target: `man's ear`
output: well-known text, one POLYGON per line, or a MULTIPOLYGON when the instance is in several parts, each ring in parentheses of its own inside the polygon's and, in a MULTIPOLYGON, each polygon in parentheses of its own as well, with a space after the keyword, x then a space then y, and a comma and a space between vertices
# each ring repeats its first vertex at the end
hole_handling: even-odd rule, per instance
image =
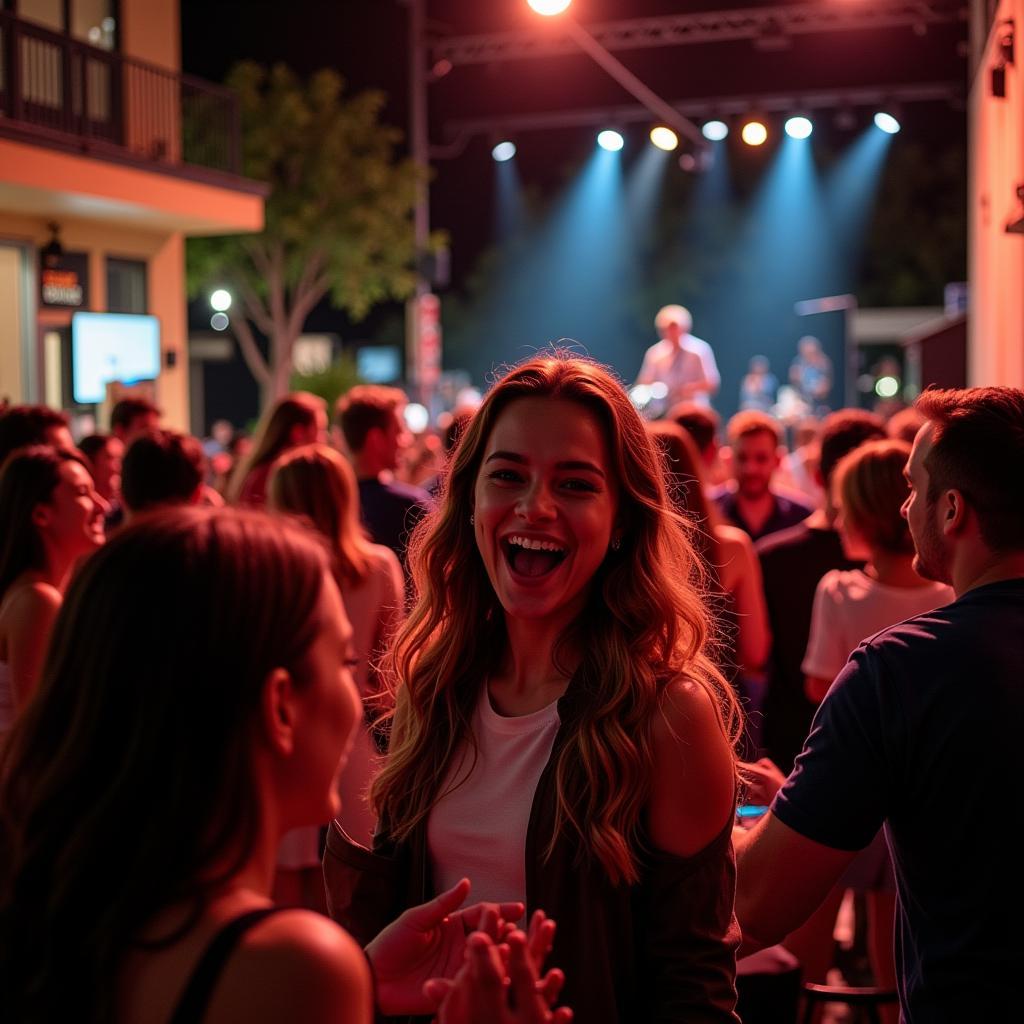
POLYGON ((265 679, 261 696, 261 723, 266 740, 271 749, 282 756, 290 756, 295 750, 296 701, 293 681, 289 672, 283 668, 276 668, 271 671, 265 679))
POLYGON ((953 535, 962 532, 967 522, 968 508, 963 493, 955 489, 947 489, 943 494, 940 500, 941 514, 941 527, 944 534, 953 535))

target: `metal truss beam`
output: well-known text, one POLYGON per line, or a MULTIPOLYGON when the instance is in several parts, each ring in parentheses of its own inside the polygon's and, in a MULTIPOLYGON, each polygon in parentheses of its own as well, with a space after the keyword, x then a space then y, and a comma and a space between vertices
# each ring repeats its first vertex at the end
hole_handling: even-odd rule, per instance
MULTIPOLYGON (((916 84, 750 94, 687 99, 672 104, 681 115, 694 119, 735 116, 756 112, 764 114, 806 112, 831 109, 837 110, 931 101, 963 102, 965 89, 963 82, 950 81, 916 84)), ((470 119, 449 120, 444 127, 450 139, 463 140, 478 134, 506 137, 529 131, 578 127, 619 126, 650 121, 653 117, 646 107, 636 104, 470 119)))
MULTIPOLYGON (((954 23, 964 19, 964 0, 875 0, 867 3, 804 3, 641 18, 587 25, 587 31, 608 51, 742 40, 751 40, 765 47, 785 46, 791 36, 887 28, 906 28, 923 35, 930 26, 954 23)), ((435 60, 445 59, 453 66, 556 56, 580 52, 569 31, 550 31, 554 26, 548 24, 543 32, 516 31, 431 39, 431 50, 435 60)))

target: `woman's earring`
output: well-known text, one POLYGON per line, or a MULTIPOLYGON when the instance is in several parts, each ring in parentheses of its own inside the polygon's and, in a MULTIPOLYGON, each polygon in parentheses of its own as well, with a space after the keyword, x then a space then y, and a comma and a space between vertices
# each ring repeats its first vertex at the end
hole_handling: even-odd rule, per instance
POLYGON ((475 514, 471 513, 469 520, 470 526, 475 525, 475 514))
POLYGON ((612 539, 610 547, 614 551, 619 551, 621 547, 622 541, 620 536, 617 536, 612 539))

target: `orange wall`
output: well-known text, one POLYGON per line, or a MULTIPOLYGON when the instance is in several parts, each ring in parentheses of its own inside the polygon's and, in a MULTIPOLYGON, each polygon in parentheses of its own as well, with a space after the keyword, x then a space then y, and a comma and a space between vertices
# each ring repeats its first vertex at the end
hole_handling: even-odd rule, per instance
POLYGON ((975 9, 973 50, 979 60, 971 87, 969 113, 969 274, 971 287, 968 348, 968 381, 974 385, 1002 383, 1024 388, 1024 235, 1006 233, 1004 225, 1018 207, 1016 187, 1024 182, 1024 77, 1019 69, 1024 59, 1024 0, 1003 0, 994 20, 997 29, 987 41, 979 30, 978 4, 975 9), (997 37, 999 23, 1011 17, 1016 24, 1016 64, 1006 67, 1006 98, 993 97, 990 88, 990 69, 998 62, 997 37))
POLYGON ((177 0, 120 0, 120 20, 119 29, 122 52, 127 56, 150 62, 172 70, 180 70, 180 26, 179 5, 177 0))
MULTIPOLYGON (((156 391, 157 400, 165 414, 165 422, 174 428, 187 430, 189 425, 187 330, 184 241, 181 233, 147 233, 107 223, 63 219, 61 223, 61 241, 68 251, 86 251, 89 255, 90 297, 89 308, 98 312, 106 309, 106 257, 110 256, 147 261, 148 311, 159 318, 161 326, 162 368, 156 391), (176 366, 166 367, 167 352, 175 352, 176 366)), ((0 212, 0 239, 24 242, 40 247, 50 238, 45 220, 0 212)), ((37 320, 41 327, 68 326, 71 316, 71 310, 39 310, 37 320)), ((5 381, 4 390, 17 400, 38 401, 42 395, 26 395, 5 381)))

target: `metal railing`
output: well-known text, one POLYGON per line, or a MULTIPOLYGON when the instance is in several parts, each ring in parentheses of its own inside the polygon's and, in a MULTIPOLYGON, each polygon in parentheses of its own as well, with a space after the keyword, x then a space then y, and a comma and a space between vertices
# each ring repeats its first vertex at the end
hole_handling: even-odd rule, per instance
POLYGON ((66 143, 97 155, 122 156, 166 167, 200 167, 233 174, 241 174, 240 126, 237 99, 229 90, 198 79, 98 48, 0 11, 0 133, 9 128, 66 143))

